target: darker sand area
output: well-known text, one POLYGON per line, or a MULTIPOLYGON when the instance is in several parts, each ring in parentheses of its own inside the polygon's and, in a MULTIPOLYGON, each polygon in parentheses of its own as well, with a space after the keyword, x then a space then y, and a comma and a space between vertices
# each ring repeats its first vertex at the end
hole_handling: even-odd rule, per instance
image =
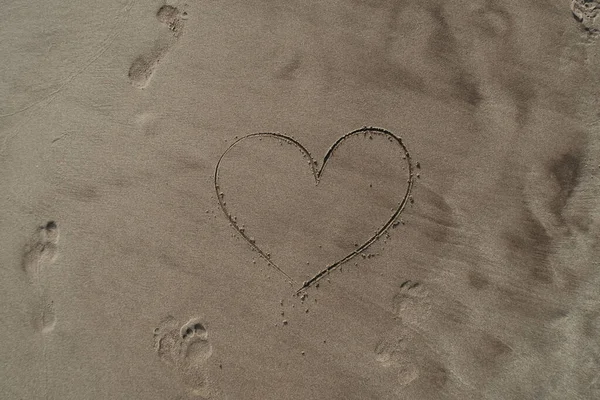
POLYGON ((146 399, 302 399, 329 400, 600 399, 600 183, 600 131, 598 105, 600 61, 600 3, 582 0, 420 1, 353 0, 328 2, 216 1, 167 3, 126 0, 33 3, 17 0, 5 4, 0 21, 0 322, 0 399, 146 399))

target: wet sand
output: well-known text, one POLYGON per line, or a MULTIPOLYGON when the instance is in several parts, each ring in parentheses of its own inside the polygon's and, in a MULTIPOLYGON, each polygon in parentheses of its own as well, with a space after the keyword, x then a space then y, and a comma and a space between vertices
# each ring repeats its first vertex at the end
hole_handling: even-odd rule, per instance
POLYGON ((445 1, 227 2, 173 3, 125 1, 30 4, 21 0, 8 3, 0 23, 0 207, 1 323, 0 332, 0 397, 8 399, 572 399, 600 398, 600 268, 598 264, 600 148, 597 92, 600 87, 600 4, 593 1, 445 1))

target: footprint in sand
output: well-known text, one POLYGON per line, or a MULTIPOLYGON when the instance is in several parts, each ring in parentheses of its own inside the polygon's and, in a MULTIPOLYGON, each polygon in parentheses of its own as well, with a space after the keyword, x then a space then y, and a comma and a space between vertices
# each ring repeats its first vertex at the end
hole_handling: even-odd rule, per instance
POLYGON ((57 247, 59 239, 59 230, 57 225, 54 221, 50 221, 46 225, 39 227, 29 244, 26 245, 23 257, 22 264, 24 270, 32 283, 35 285, 40 285, 40 276, 43 271, 43 269, 54 262, 57 254, 57 247))
POLYGON ((56 322, 56 315, 54 307, 54 302, 50 300, 45 296, 40 297, 39 311, 38 315, 34 315, 34 325, 36 330, 40 331, 44 334, 50 333, 55 328, 56 322))
POLYGON ((409 342, 411 337, 401 330, 395 330, 377 344, 375 350, 375 358, 383 368, 391 370, 396 375, 397 381, 400 386, 408 385, 419 377, 419 370, 418 366, 413 358, 410 354, 409 342))
POLYGON ((431 304, 429 299, 428 292, 420 283, 408 280, 401 284, 397 293, 392 300, 392 307, 395 318, 399 319, 404 323, 412 325, 417 325, 422 322, 430 315, 431 309, 431 304))
MULTIPOLYGON (((410 384, 419 379, 423 378, 423 365, 427 366, 424 354, 416 349, 418 342, 415 335, 415 330, 419 330, 419 326, 431 313, 431 304, 428 291, 418 282, 407 280, 402 283, 391 301, 392 310, 395 318, 401 323, 378 342, 374 350, 375 359, 387 373, 392 375, 397 382, 399 388, 410 384)), ((438 380, 437 372, 432 375, 430 368, 426 368, 426 380, 438 380)))
POLYGON ((59 239, 59 231, 58 226, 55 221, 51 221, 39 227, 30 242, 25 247, 22 262, 22 267, 27 275, 36 295, 38 304, 38 312, 34 312, 33 319, 34 326, 43 333, 47 333, 53 330, 56 323, 56 317, 53 301, 49 299, 45 293, 43 274, 45 269, 55 261, 57 254, 57 247, 59 239))
POLYGON ((183 11, 176 7, 169 5, 163 5, 156 13, 157 20, 163 24, 169 29, 170 33, 157 42, 153 48, 148 53, 138 56, 133 62, 130 67, 128 75, 133 86, 142 89, 147 87, 159 63, 166 55, 182 34, 185 22, 187 18, 187 12, 183 11))
POLYGON ((396 393, 402 393, 408 386, 422 393, 424 398, 435 398, 432 396, 446 390, 451 378, 451 372, 444 364, 439 354, 423 342, 419 335, 413 331, 404 327, 397 327, 378 342, 374 350, 375 358, 382 368, 384 374, 395 380, 397 384, 395 389, 396 393))
POLYGON ((585 30, 591 34, 597 35, 600 31, 600 18, 598 18, 598 14, 600 14, 600 2, 593 0, 572 0, 571 7, 572 14, 577 21, 581 23, 585 30))
POLYGON ((212 354, 212 347, 208 339, 208 331, 199 318, 193 318, 181 325, 175 318, 168 316, 154 331, 154 348, 162 362, 177 372, 182 381, 192 394, 201 398, 208 398, 212 395, 207 373, 207 362, 212 354))

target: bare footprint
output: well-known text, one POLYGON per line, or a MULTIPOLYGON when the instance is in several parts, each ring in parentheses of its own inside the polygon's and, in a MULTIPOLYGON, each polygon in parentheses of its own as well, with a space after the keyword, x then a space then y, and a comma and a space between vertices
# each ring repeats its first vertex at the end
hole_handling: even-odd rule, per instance
POLYGON ((49 221, 46 225, 39 227, 31 241, 25 247, 22 260, 22 266, 30 280, 35 285, 40 285, 40 274, 45 267, 52 264, 55 260, 57 255, 57 247, 59 239, 59 232, 58 225, 53 221, 49 221))
POLYGON ((130 67, 128 75, 132 85, 140 89, 147 87, 158 65, 164 56, 168 51, 169 47, 163 45, 163 47, 156 46, 150 53, 140 55, 135 59, 130 67))
POLYGON ((179 354, 178 351, 178 332, 177 321, 171 316, 166 317, 154 331, 154 348, 162 362, 168 365, 174 366, 178 359, 179 354))
POLYGON ((47 334, 53 331, 56 325, 57 320, 55 311, 54 302, 48 298, 45 294, 41 294, 36 301, 35 310, 32 315, 32 324, 36 332, 40 332, 43 334, 47 334))
POLYGON ((397 362, 407 351, 408 341, 408 337, 399 331, 394 331, 394 333, 389 335, 378 342, 375 349, 376 360, 384 367, 389 367, 397 362))
POLYGON ((384 373, 397 382, 394 391, 402 398, 416 398, 418 397, 406 397, 408 387, 422 394, 418 398, 438 398, 439 393, 447 390, 452 378, 452 374, 440 354, 420 339, 412 330, 402 327, 398 327, 385 336, 376 346, 374 350, 375 358, 380 364, 384 373))
POLYGON ((210 398, 212 394, 207 374, 207 362, 212 354, 212 347, 208 339, 208 332, 204 324, 196 317, 181 325, 172 317, 168 317, 154 330, 154 347, 161 361, 176 371, 184 384, 194 396, 198 396, 202 398, 210 398))
POLYGON ((183 358, 188 364, 193 365, 205 363, 212 354, 212 348, 208 340, 208 334, 203 324, 197 319, 197 318, 189 320, 180 330, 180 334, 183 340, 183 358))
POLYGON ((577 21, 581 23, 584 28, 588 33, 596 35, 600 32, 600 18, 598 18, 598 14, 600 14, 600 3, 595 0, 572 0, 571 7, 572 14, 577 21))
POLYGON ((399 290, 392 300, 392 305, 395 316, 403 322, 408 324, 417 325, 425 320, 429 315, 431 311, 431 304, 429 299, 427 290, 419 283, 408 280, 401 284, 399 290))
POLYGON ((383 368, 392 370, 396 376, 397 382, 400 386, 408 385, 419 377, 419 369, 417 364, 410 354, 409 341, 409 336, 398 330, 396 330, 387 337, 383 339, 376 345, 375 352, 375 358, 383 368))
POLYGON ((43 362, 43 378, 46 383, 45 389, 47 392, 48 386, 48 362, 46 349, 47 343, 47 335, 53 331, 56 325, 57 320, 53 301, 49 299, 46 293, 44 270, 55 261, 58 252, 57 248, 60 236, 58 226, 55 221, 49 221, 44 225, 37 228, 29 243, 25 246, 22 257, 21 265, 23 270, 26 274, 32 287, 34 304, 34 308, 31 314, 32 321, 35 332, 42 335, 39 336, 43 359, 39 362, 43 362))
POLYGON ((45 293, 42 276, 44 269, 53 263, 57 256, 58 251, 57 247, 59 240, 59 232, 58 225, 53 221, 49 221, 44 225, 39 227, 33 236, 30 242, 25 247, 22 260, 22 266, 28 277, 30 282, 33 286, 34 292, 37 298, 36 311, 33 312, 33 324, 36 330, 44 334, 51 332, 54 328, 56 324, 56 315, 53 301, 49 299, 45 293))
POLYGON ((178 8, 170 5, 163 5, 157 12, 156 16, 159 21, 164 24, 173 32, 173 36, 177 38, 180 37, 183 31, 184 24, 184 20, 187 19, 187 12, 183 11, 182 13, 178 8))
POLYGON ((133 62, 130 67, 128 74, 131 84, 140 89, 147 87, 158 65, 182 34, 185 22, 187 18, 187 12, 183 11, 176 7, 169 5, 163 5, 157 12, 156 16, 157 20, 165 25, 169 29, 171 33, 170 37, 160 41, 146 54, 139 55, 133 62))

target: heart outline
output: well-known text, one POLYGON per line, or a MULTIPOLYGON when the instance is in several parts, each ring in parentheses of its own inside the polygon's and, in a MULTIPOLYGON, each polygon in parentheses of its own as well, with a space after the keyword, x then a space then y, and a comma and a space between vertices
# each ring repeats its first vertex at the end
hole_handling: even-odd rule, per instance
POLYGON ((351 136, 373 132, 386 135, 398 144, 404 153, 408 168, 408 178, 406 192, 389 219, 377 232, 352 252, 340 259, 330 264, 304 283, 295 293, 301 292, 316 283, 331 271, 357 256, 369 247, 388 231, 404 209, 411 196, 412 187, 414 182, 413 168, 409 151, 400 137, 383 128, 373 127, 364 127, 345 134, 336 140, 324 156, 322 165, 317 169, 317 162, 303 145, 293 138, 279 133, 266 132, 254 133, 244 136, 236 140, 226 149, 217 162, 214 175, 214 186, 220 207, 232 226, 252 248, 274 268, 286 277, 292 285, 296 282, 284 270, 271 260, 270 256, 261 249, 239 226, 227 208, 220 191, 219 176, 219 169, 222 161, 226 154, 238 144, 245 140, 258 137, 273 137, 287 142, 296 146, 308 158, 316 186, 320 181, 328 161, 339 146, 351 136))

